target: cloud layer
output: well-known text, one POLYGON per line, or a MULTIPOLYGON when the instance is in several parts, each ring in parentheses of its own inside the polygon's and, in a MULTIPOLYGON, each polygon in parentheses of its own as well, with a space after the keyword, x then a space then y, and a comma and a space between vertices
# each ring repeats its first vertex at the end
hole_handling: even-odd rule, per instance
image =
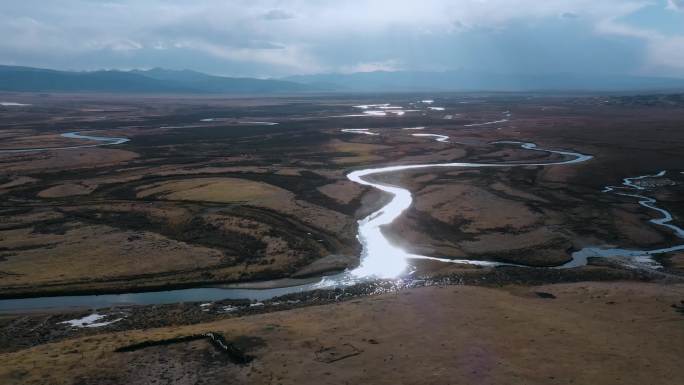
POLYGON ((386 70, 441 70, 462 68, 502 72, 606 72, 684 75, 684 2, 680 0, 517 0, 423 0, 419 2, 380 0, 358 0, 354 1, 312 0, 200 0, 191 2, 176 0, 63 0, 58 3, 33 0, 0 3, 0 56, 5 64, 29 65, 69 69, 165 67, 170 68, 188 68, 227 75, 276 76, 305 73, 386 70))

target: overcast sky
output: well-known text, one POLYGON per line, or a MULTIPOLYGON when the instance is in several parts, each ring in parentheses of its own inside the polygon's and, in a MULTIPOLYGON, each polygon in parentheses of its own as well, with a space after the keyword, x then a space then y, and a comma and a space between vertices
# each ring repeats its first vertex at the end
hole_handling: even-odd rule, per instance
POLYGON ((21 65, 80 70, 107 68, 124 69, 162 67, 176 69, 192 69, 221 75, 273 77, 297 74, 383 70, 439 70, 462 69, 512 73, 555 72, 640 74, 684 76, 684 0, 281 0, 59 0, 1 0, 0 8, 0 64, 21 65))

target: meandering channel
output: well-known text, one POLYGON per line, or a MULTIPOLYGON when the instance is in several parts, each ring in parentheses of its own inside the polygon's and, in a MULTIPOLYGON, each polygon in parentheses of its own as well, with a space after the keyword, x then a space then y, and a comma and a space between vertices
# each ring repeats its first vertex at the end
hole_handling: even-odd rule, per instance
POLYGON ((18 149, 0 149, 0 153, 16 153, 33 152, 57 150, 67 150, 85 148, 122 144, 131 140, 129 138, 121 137, 106 137, 86 135, 82 135, 78 132, 62 133, 60 136, 65 138, 86 140, 99 142, 100 143, 77 145, 72 146, 52 147, 22 148, 18 149))
MULTIPOLYGON (((587 247, 573 253, 572 260, 557 268, 570 268, 585 265, 588 258, 597 257, 611 258, 620 262, 624 265, 639 268, 660 268, 663 266, 652 257, 661 254, 684 250, 684 244, 679 244, 671 247, 647 250, 638 250, 618 248, 587 247)), ((671 223, 673 220, 671 213, 666 210, 656 206, 657 201, 656 199, 632 192, 622 192, 625 191, 643 191, 647 188, 635 184, 634 181, 650 178, 651 179, 664 177, 668 171, 662 171, 653 175, 646 175, 628 178, 623 179, 622 186, 606 186, 602 192, 609 193, 638 199, 638 203, 642 206, 660 213, 663 217, 650 219, 649 222, 666 228, 670 230, 679 238, 684 239, 684 229, 671 223)))
MULTIPOLYGON (((563 156, 563 160, 552 162, 525 162, 491 163, 456 162, 447 163, 403 165, 372 168, 354 171, 348 174, 348 179, 356 183, 374 188, 389 194, 391 198, 387 204, 360 220, 357 237, 362 246, 359 266, 353 270, 322 278, 319 282, 267 289, 223 288, 199 288, 123 294, 66 296, 0 300, 0 311, 23 311, 35 309, 79 307, 98 308, 127 304, 144 305, 197 301, 214 301, 226 299, 248 299, 260 301, 278 296, 324 288, 343 287, 377 278, 390 279, 399 277, 407 273, 412 259, 425 259, 451 263, 491 266, 513 265, 494 261, 441 258, 412 254, 392 244, 382 233, 383 226, 389 225, 409 208, 413 200, 411 192, 401 187, 373 180, 373 176, 431 168, 481 168, 492 167, 501 168, 533 166, 569 165, 589 161, 593 156, 571 151, 538 148, 534 143, 510 141, 499 141, 491 144, 508 145, 517 145, 526 150, 546 152, 563 156)), ((566 269, 585 265, 589 257, 619 257, 639 264, 653 266, 652 255, 684 249, 684 244, 669 248, 644 251, 593 247, 583 249, 572 254, 572 261, 554 268, 566 269)), ((660 212, 664 217, 651 221, 656 224, 669 227, 679 236, 684 238, 684 229, 670 224, 672 217, 669 212, 655 206, 655 199, 638 194, 620 192, 617 194, 639 198, 641 205, 660 212)), ((603 192, 612 192, 619 188, 644 189, 632 182, 641 178, 663 176, 664 172, 656 175, 625 179, 622 187, 608 186, 603 192)), ((369 135, 368 131, 346 131, 352 133, 369 135)))
MULTIPOLYGON (((358 239, 362 246, 359 267, 351 271, 324 277, 319 282, 287 287, 268 289, 249 289, 199 288, 123 294, 66 296, 0 300, 0 311, 12 311, 51 308, 80 307, 98 308, 126 304, 149 305, 193 301, 213 301, 223 299, 242 299, 263 300, 277 296, 323 288, 343 287, 368 280, 380 278, 395 278, 406 272, 410 259, 442 259, 410 254, 391 244, 382 233, 381 227, 391 223, 405 211, 412 203, 412 194, 407 190, 400 187, 368 180, 373 175, 429 168, 543 166, 555 164, 569 164, 582 162, 591 159, 591 156, 573 152, 541 149, 532 143, 508 142, 496 142, 496 144, 515 144, 529 150, 549 152, 572 157, 564 161, 544 163, 475 163, 463 162, 407 165, 372 168, 351 172, 347 177, 352 181, 378 189, 392 195, 391 201, 359 222, 358 239)), ((470 260, 448 260, 449 262, 488 266, 503 265, 497 262, 470 260)))
POLYGON ((488 266, 498 266, 504 263, 488 261, 461 259, 456 260, 418 255, 409 253, 391 243, 382 233, 382 227, 390 224, 402 214, 412 203, 413 199, 410 191, 401 187, 369 180, 371 176, 375 175, 431 168, 469 168, 538 166, 561 165, 580 163, 590 160, 593 156, 569 151, 564 151, 539 148, 533 143, 509 141, 499 141, 491 144, 514 144, 528 150, 545 152, 562 155, 570 158, 561 161, 553 162, 480 163, 462 162, 404 165, 359 170, 348 174, 348 179, 356 183, 378 189, 392 196, 391 201, 359 222, 359 228, 357 237, 362 246, 361 262, 359 267, 350 272, 351 276, 359 278, 373 277, 378 278, 394 278, 398 277, 407 271, 410 259, 430 259, 447 262, 488 266))

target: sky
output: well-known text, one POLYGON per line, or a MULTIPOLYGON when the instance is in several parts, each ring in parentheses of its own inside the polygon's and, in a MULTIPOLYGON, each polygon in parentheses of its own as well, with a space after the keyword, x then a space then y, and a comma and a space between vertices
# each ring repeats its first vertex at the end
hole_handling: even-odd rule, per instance
POLYGON ((153 68, 188 69, 229 76, 281 77, 298 74, 366 72, 380 70, 432 71, 461 70, 503 73, 533 73, 624 74, 684 77, 684 0, 294 0, 59 0, 0 0, 0 64, 19 65, 72 70, 153 68))

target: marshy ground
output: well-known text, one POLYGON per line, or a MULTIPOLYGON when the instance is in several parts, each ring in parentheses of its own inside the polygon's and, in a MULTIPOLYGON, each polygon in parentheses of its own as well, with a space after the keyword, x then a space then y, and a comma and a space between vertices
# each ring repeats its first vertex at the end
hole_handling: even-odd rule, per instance
MULTIPOLYGON (((674 234, 647 222, 655 215, 632 199, 600 192, 607 185, 619 185, 623 178, 668 170, 667 179, 647 191, 681 224, 684 220, 684 178, 682 164, 684 106, 678 97, 616 97, 529 95, 449 95, 430 95, 444 111, 411 106, 426 95, 400 95, 255 99, 131 98, 111 96, 23 95, 30 106, 0 108, 0 296, 8 298, 61 294, 121 292, 318 276, 358 265, 357 221, 382 205, 385 195, 347 180, 348 171, 373 166, 464 161, 482 162, 557 161, 560 157, 491 143, 498 140, 532 141, 544 147, 570 149, 595 156, 590 162, 569 166, 486 169, 431 169, 382 175, 375 179, 410 189, 415 199, 410 209, 383 232, 389 239, 411 252, 443 258, 472 258, 547 267, 566 263, 572 251, 591 245, 652 250, 678 242, 674 234), (132 139, 120 145, 63 150, 11 153, 1 150, 80 145, 83 141, 59 136, 70 131, 132 139), (389 103, 420 111, 398 116, 358 116, 358 104, 389 103), (449 136, 449 142, 410 135, 416 131, 449 136), (340 131, 367 128, 378 136, 340 131)), ((415 262, 415 278, 455 277, 470 286, 412 288, 372 297, 356 296, 326 302, 303 298, 295 305, 233 313, 205 312, 196 304, 123 308, 124 321, 83 331, 58 323, 90 312, 6 314, 0 320, 3 355, 0 376, 6 383, 143 383, 155 377, 161 383, 296 383, 319 382, 426 383, 565 383, 680 383, 675 361, 682 356, 681 316, 676 307, 684 297, 680 283, 684 259, 681 252, 657 256, 664 267, 660 273, 637 271, 601 259, 569 272, 511 268, 477 268, 431 261, 415 262), (229 340, 253 341, 243 347, 257 358, 245 367, 228 362, 205 341, 199 340, 127 353, 112 352, 122 344, 218 331, 229 340), (535 292, 552 293, 556 298, 540 298, 535 292), (539 287, 532 285, 580 281, 539 287)))

